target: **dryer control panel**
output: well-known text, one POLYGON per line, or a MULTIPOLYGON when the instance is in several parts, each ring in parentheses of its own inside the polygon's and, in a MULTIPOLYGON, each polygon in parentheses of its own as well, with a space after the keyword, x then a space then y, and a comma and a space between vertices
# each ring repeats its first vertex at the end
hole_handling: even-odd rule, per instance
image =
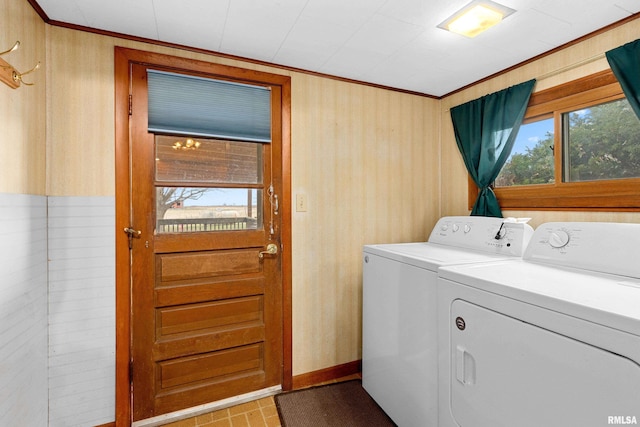
POLYGON ((463 248, 504 255, 522 256, 527 245, 533 234, 533 228, 527 224, 528 218, 519 219, 513 218, 503 218, 472 216, 452 216, 441 218, 433 229, 429 239, 429 243, 435 243, 458 248, 463 248))
POLYGON ((551 222, 540 225, 536 230, 524 254, 524 259, 541 263, 550 264, 606 273, 635 277, 640 277, 640 264, 637 260, 637 253, 640 246, 640 224, 622 223, 580 222, 551 222))

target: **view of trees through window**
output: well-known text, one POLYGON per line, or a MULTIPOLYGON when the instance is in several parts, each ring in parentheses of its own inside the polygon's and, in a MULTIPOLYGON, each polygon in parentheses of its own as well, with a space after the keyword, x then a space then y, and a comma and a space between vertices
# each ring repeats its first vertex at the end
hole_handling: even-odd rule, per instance
POLYGON ((523 124, 520 129, 511 154, 500 173, 495 182, 496 187, 503 187, 517 185, 548 184, 553 183, 555 179, 554 170, 554 127, 553 118, 523 124))
POLYGON ((554 168, 554 119, 550 118, 526 123, 522 125, 510 156, 495 183, 496 187, 502 187, 538 184, 553 184, 558 179, 569 182, 605 180, 640 177, 640 122, 625 98, 616 101, 604 103, 562 114, 562 129, 563 171, 556 172, 554 168))
POLYGON ((570 113, 565 116, 564 120, 568 120, 567 133, 568 145, 567 166, 565 172, 565 180, 570 182, 628 178, 640 177, 640 122, 625 98, 620 100, 598 105, 585 110, 570 113))

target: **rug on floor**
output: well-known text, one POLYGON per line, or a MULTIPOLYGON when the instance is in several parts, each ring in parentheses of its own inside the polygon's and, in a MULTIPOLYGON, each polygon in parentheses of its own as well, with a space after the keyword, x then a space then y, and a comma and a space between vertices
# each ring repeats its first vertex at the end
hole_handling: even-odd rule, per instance
POLYGON ((361 379, 348 381, 282 393, 275 396, 276 405, 283 427, 322 427, 326 426, 353 427, 391 427, 396 426, 393 422, 367 393, 362 387, 361 379))

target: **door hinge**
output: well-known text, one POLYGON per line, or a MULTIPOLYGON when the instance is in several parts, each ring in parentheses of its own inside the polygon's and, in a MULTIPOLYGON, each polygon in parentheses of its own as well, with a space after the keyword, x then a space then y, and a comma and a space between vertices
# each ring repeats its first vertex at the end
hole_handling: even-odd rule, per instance
POLYGON ((129 381, 131 385, 133 382, 133 361, 130 361, 129 366, 129 381))
POLYGON ((130 94, 129 97, 129 108, 128 113, 130 117, 132 114, 132 94, 130 94))

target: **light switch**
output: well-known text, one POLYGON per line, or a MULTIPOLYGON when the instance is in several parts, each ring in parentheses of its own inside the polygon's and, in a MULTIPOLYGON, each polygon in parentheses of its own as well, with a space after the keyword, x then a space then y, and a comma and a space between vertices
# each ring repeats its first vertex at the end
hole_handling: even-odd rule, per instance
POLYGON ((307 199, 305 194, 297 194, 296 197, 296 211, 299 212, 306 212, 307 210, 307 199))

